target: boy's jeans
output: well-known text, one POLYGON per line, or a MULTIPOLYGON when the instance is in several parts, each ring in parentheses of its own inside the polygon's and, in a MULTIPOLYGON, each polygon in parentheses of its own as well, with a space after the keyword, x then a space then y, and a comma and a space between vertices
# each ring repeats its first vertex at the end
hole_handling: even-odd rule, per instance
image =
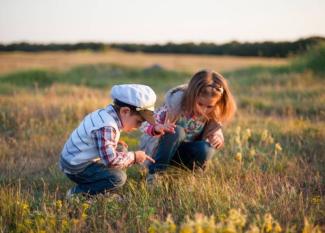
POLYGON ((154 158, 156 162, 149 165, 149 174, 165 170, 169 165, 184 166, 191 170, 192 170, 196 167, 204 168, 205 163, 211 158, 214 152, 214 148, 212 148, 208 142, 202 140, 191 142, 184 142, 186 134, 183 128, 177 125, 175 129, 175 134, 166 134, 160 139, 158 147, 154 158))
POLYGON ((77 184, 72 190, 72 193, 76 194, 79 193, 86 193, 90 195, 94 195, 100 193, 104 193, 107 191, 113 190, 123 186, 126 181, 127 177, 126 172, 120 169, 111 168, 107 168, 104 164, 96 163, 91 163, 83 172, 76 174, 66 174, 69 178, 77 184))

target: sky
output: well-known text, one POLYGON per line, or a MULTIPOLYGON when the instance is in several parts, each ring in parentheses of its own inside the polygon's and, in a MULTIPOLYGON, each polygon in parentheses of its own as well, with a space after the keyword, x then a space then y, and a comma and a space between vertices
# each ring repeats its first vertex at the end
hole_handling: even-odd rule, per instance
POLYGON ((109 42, 159 43, 174 42, 178 43, 185 42, 207 42, 222 43, 234 40, 245 42, 272 40, 273 41, 292 41, 300 38, 312 36, 325 36, 325 0, 215 0, 110 0, 0 0, 0 43, 26 42, 43 43, 53 42, 57 43, 94 42, 109 42))

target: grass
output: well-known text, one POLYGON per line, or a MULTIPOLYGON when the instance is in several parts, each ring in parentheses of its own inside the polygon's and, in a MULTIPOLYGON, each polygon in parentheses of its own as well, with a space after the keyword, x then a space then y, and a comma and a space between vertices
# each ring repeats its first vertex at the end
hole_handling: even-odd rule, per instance
POLYGON ((120 65, 132 68, 146 68, 157 64, 169 70, 177 70, 191 72, 195 72, 199 69, 207 67, 221 71, 225 71, 253 66, 262 65, 267 66, 274 65, 274 66, 287 64, 287 59, 273 58, 244 57, 228 56, 187 55, 163 54, 154 54, 132 53, 123 52, 116 50, 109 50, 105 52, 91 52, 87 51, 73 52, 51 52, 29 53, 18 52, 4 53, 0 53, 0 74, 7 74, 13 72, 35 69, 42 69, 58 71, 65 71, 75 67, 75 66, 103 64, 111 64, 120 65))
POLYGON ((161 93, 168 90, 168 88, 172 86, 176 83, 182 83, 186 81, 189 76, 182 72, 168 71, 158 68, 135 69, 112 65, 89 65, 85 66, 79 66, 65 72, 58 72, 42 70, 33 70, 5 75, 0 78, 0 84, 2 84, 2 94, 14 93, 20 90, 28 90, 33 91, 37 90, 41 91, 47 91, 43 88, 49 88, 54 84, 62 84, 80 86, 85 86, 91 88, 97 88, 103 90, 109 90, 112 85, 124 83, 143 83, 155 87, 157 92, 161 93), (160 80, 164 80, 161 83, 160 80))
MULTIPOLYGON (((224 129, 226 141, 224 149, 216 153, 205 173, 193 173, 173 169, 151 189, 146 186, 144 171, 138 166, 128 170, 128 181, 122 189, 117 191, 118 195, 98 196, 90 200, 83 199, 65 200, 65 192, 73 184, 57 169, 57 161, 65 140, 86 114, 109 103, 108 92, 113 84, 137 82, 148 84, 157 92, 161 104, 165 90, 189 80, 190 73, 160 69, 129 68, 115 65, 85 65, 63 71, 33 70, 2 75, 0 81, 0 232, 147 232, 246 232, 280 232, 280 226, 282 232, 319 232, 324 228, 325 204, 324 200, 325 174, 324 142, 325 134, 324 112, 325 86, 324 74, 319 71, 325 64, 309 68, 308 54, 298 63, 281 67, 255 67, 223 73, 229 82, 240 109, 234 121, 224 129)), ((121 135, 133 150, 137 147, 139 133, 121 135)))

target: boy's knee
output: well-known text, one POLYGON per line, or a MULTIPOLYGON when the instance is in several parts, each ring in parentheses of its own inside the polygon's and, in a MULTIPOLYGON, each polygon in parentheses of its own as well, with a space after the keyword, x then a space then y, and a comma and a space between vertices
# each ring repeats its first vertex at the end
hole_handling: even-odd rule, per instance
POLYGON ((113 188, 118 188, 123 186, 125 183, 127 179, 127 176, 125 172, 121 170, 115 170, 109 177, 109 182, 115 187, 113 188))
POLYGON ((124 171, 120 171, 122 172, 118 175, 118 183, 119 187, 123 186, 126 182, 127 178, 127 176, 125 172, 124 171))

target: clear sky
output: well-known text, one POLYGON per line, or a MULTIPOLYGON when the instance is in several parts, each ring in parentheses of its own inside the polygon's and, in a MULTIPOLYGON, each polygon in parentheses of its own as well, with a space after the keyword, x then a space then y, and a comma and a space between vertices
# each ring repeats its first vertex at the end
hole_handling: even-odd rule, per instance
POLYGON ((113 42, 162 43, 170 41, 175 42, 198 42, 203 41, 221 43, 233 40, 245 41, 282 40, 291 40, 316 35, 325 36, 325 0, 229 0, 97 0, 0 0, 0 43, 8 43, 22 41, 47 43, 52 42, 77 42, 84 41, 113 42))

